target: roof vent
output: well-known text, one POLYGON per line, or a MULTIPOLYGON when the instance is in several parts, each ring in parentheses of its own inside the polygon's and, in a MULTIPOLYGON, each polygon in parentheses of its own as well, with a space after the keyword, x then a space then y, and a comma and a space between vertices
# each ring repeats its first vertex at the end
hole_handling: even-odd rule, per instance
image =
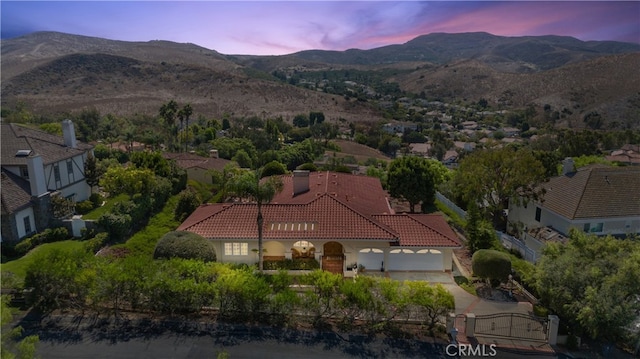
POLYGON ((15 157, 28 157, 31 153, 33 151, 29 150, 18 150, 15 155, 15 157))

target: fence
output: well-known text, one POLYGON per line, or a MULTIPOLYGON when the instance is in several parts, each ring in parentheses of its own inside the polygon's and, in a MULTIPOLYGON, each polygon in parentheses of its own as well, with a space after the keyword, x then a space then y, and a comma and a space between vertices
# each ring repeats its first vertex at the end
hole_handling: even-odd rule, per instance
POLYGON ((520 252, 524 259, 532 263, 538 262, 539 255, 536 251, 530 248, 524 243, 520 240, 514 237, 500 231, 496 231, 498 237, 505 248, 510 249, 514 249, 520 252))
POLYGON ((459 207, 442 194, 440 192, 436 191, 436 198, 440 201, 447 207, 458 215, 463 219, 466 219, 466 211, 465 211, 459 207))

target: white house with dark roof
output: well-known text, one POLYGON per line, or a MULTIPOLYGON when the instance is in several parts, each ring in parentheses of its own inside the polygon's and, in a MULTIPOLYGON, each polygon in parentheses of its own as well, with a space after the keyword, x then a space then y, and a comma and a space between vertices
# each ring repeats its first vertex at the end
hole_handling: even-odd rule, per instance
MULTIPOLYGON (((367 270, 402 271, 450 271, 452 267, 452 249, 461 247, 460 241, 441 215, 409 214, 396 214, 390 206, 386 194, 377 178, 342 173, 295 171, 293 175, 283 176, 284 189, 268 204, 263 204, 264 227, 263 236, 266 260, 302 257, 312 257, 319 261, 324 270, 347 275, 351 273, 348 269, 361 263, 367 270)), ((178 230, 190 231, 214 241, 219 261, 252 264, 257 262, 257 204, 247 203, 203 204, 179 226, 178 230)))
POLYGON ((552 178, 543 184, 544 194, 540 201, 532 201, 525 205, 510 204, 508 220, 511 225, 528 231, 535 228, 548 227, 566 236, 572 228, 599 235, 612 235, 619 236, 631 233, 640 233, 640 166, 621 167, 598 165, 591 165, 575 170, 571 169, 572 162, 565 159, 563 175, 552 178))
POLYGON ((53 193, 78 202, 87 200, 92 192, 84 177, 84 163, 93 146, 77 141, 73 124, 69 119, 62 122, 63 133, 62 137, 16 124, 1 124, 1 155, 2 189, 1 195, 2 211, 2 230, 1 235, 3 241, 15 242, 23 238, 47 228, 51 220, 50 197, 53 193))

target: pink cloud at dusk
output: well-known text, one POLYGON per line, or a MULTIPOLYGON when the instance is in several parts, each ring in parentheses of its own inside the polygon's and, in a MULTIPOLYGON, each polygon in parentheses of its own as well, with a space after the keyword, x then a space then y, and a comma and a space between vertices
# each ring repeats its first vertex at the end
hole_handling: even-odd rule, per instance
POLYGON ((85 1, 67 2, 45 1, 1 1, 1 38, 9 38, 37 31, 55 31, 127 41, 163 40, 193 43, 226 54, 276 55, 311 49, 344 50, 351 48, 367 49, 406 42, 420 35, 436 32, 474 32, 481 31, 503 36, 555 35, 572 36, 582 40, 614 40, 640 43, 640 2, 576 1, 547 2, 529 1, 324 1, 202 1, 186 2, 164 1, 119 2, 85 1))

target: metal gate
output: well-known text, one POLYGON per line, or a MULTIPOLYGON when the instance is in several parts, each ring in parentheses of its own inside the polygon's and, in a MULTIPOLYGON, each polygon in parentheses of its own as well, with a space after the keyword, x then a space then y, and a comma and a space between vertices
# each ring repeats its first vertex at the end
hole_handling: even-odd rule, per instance
POLYGON ((525 314, 515 313, 502 313, 504 314, 482 315, 476 316, 474 334, 477 336, 492 336, 513 338, 526 339, 536 341, 542 341, 546 342, 548 339, 548 319, 525 314))

